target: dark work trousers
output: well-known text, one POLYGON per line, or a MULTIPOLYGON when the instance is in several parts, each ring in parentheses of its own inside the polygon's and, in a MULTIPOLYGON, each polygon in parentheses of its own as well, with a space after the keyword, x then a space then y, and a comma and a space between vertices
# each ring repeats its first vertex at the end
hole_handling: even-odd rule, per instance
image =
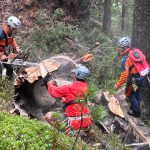
MULTIPOLYGON (((12 79, 13 77, 13 69, 12 65, 8 64, 3 64, 4 68, 6 68, 6 74, 8 78, 8 79, 12 79)), ((7 62, 6 60, 5 62, 7 62)))
POLYGON ((144 85, 145 81, 145 78, 141 78, 143 79, 135 79, 135 83, 138 88, 135 92, 132 88, 132 91, 130 95, 128 96, 127 96, 131 105, 131 109, 135 112, 140 113, 141 112, 140 108, 141 98, 140 94, 141 90, 144 85))
POLYGON ((2 77, 2 64, 0 62, 0 77, 2 77))

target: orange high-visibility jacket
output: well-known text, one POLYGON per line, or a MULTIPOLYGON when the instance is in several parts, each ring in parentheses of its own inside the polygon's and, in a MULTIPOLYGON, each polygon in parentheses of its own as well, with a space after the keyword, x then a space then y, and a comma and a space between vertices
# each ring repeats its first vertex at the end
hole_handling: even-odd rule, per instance
POLYGON ((9 35, 8 31, 8 27, 5 22, 4 24, 3 22, 2 27, 1 29, 0 27, 0 52, 4 52, 5 51, 5 47, 9 45, 11 45, 14 50, 17 46, 15 39, 10 35, 9 35))
POLYGON ((130 60, 132 59, 128 57, 128 54, 131 49, 128 49, 125 54, 123 54, 121 61, 121 72, 120 77, 116 84, 118 88, 119 87, 125 82, 126 82, 127 79, 129 74, 134 74, 138 73, 138 72, 134 65, 133 64, 132 60, 130 60))

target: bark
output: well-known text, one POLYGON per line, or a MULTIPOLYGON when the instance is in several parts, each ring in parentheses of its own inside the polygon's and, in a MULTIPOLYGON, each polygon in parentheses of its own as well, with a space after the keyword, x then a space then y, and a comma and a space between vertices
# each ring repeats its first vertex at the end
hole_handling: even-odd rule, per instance
POLYGON ((135 0, 134 2, 134 6, 133 23, 132 40, 132 45, 133 47, 137 47, 144 51, 144 52, 150 59, 150 52, 149 54, 150 48, 150 0, 135 0))
POLYGON ((70 14, 73 18, 74 17, 81 19, 85 19, 89 18, 90 14, 91 1, 89 0, 63 0, 64 4, 64 5, 62 6, 67 8, 66 10, 69 16, 70 14))
POLYGON ((58 8, 62 8, 65 12, 67 16, 70 16, 74 18, 83 19, 88 19, 90 17, 90 13, 91 1, 89 0, 38 0, 38 4, 43 7, 48 8, 49 8, 50 11, 53 12, 58 8))
POLYGON ((103 0, 99 0, 97 5, 99 12, 99 16, 101 22, 102 20, 102 18, 104 9, 103 0))
POLYGON ((103 32, 107 34, 110 34, 111 30, 111 14, 112 0, 105 0, 104 3, 104 8, 103 23, 103 32))
POLYGON ((122 5, 122 21, 121 30, 125 33, 129 32, 128 31, 128 11, 127 0, 123 0, 122 5))

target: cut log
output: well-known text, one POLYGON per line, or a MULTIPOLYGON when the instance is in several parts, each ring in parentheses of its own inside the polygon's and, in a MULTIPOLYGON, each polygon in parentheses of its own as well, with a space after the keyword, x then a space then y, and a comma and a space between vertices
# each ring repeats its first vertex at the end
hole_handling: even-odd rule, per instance
MULTIPOLYGON (((142 142, 144 143, 148 143, 149 147, 150 145, 150 128, 145 124, 143 122, 140 118, 133 117, 128 115, 127 111, 129 110, 128 103, 126 101, 125 89, 124 88, 120 90, 114 95, 112 95, 110 96, 108 92, 104 92, 103 95, 108 104, 109 109, 112 113, 121 117, 122 117, 122 114, 128 122, 128 125, 130 125, 131 129, 131 133, 133 134, 135 138, 138 143, 142 142)), ((126 130, 126 131, 129 129, 125 128, 128 127, 128 126, 125 127, 124 124, 122 124, 118 119, 115 121, 119 122, 120 126, 126 130)))
POLYGON ((69 84, 72 82, 71 74, 70 74, 72 69, 75 69, 76 65, 76 63, 70 58, 66 56, 62 55, 57 55, 43 61, 41 62, 45 65, 37 65, 39 66, 25 68, 23 71, 16 80, 15 84, 14 84, 17 95, 15 99, 15 104, 21 109, 25 110, 29 116, 33 116, 37 118, 42 118, 43 115, 50 111, 63 111, 63 104, 60 99, 56 99, 50 96, 46 88, 43 84, 42 76, 43 77, 46 75, 47 71, 50 72, 55 79, 58 85, 59 86, 69 84))
POLYGON ((110 96, 108 92, 104 92, 103 95, 105 98, 105 99, 108 103, 109 110, 114 114, 120 116, 121 118, 125 118, 123 111, 121 109, 119 104, 117 100, 114 96, 110 96))
POLYGON ((125 115, 125 116, 129 123, 132 128, 134 136, 136 137, 137 142, 142 142, 146 143, 145 142, 149 144, 150 147, 150 127, 149 127, 145 124, 143 122, 140 118, 133 117, 128 115, 127 112, 128 109, 129 111, 128 103, 126 101, 126 95, 123 93, 125 93, 125 89, 124 88, 120 90, 115 94, 116 99, 117 98, 120 105, 125 115))

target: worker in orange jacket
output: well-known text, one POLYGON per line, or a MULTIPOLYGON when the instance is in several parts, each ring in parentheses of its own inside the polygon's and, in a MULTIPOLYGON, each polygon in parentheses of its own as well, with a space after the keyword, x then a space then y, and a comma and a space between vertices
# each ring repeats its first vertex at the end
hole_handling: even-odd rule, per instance
MULTIPOLYGON (((19 53, 20 51, 21 53, 21 51, 16 43, 15 39, 13 37, 16 33, 17 28, 19 28, 21 24, 20 20, 16 17, 14 16, 10 16, 7 20, 7 21, 3 23, 1 28, 0 29, 0 61, 2 61, 7 62, 8 60, 8 56, 10 52, 8 52, 6 51, 8 46, 11 46, 13 50, 19 53)), ((3 65, 6 69, 6 74, 10 80, 13 76, 13 69, 11 65, 7 64, 3 64, 3 65)), ((0 67, 1 69, 1 65, 0 67)))
MULTIPOLYGON (((78 100, 78 98, 81 99, 83 98, 83 94, 85 94, 86 93, 88 88, 87 85, 86 80, 89 75, 89 71, 87 67, 83 66, 78 66, 73 72, 73 77, 74 81, 72 84, 68 85, 64 85, 60 87, 56 86, 52 80, 46 79, 46 81, 47 89, 50 95, 55 98, 62 98, 62 102, 65 104, 65 108, 64 109, 67 122, 66 133, 69 134, 67 133, 71 130, 76 130, 80 128, 86 128, 90 126, 92 124, 89 113, 89 108, 88 110, 87 104, 81 103, 78 100)), ((50 118, 48 117, 46 117, 46 119, 49 123, 50 122, 50 118)), ((45 78, 47 78, 46 76, 45 78)))
POLYGON ((140 91, 144 84, 145 78, 146 77, 140 77, 140 76, 130 57, 128 57, 129 52, 131 49, 131 39, 127 37, 122 37, 118 42, 118 49, 122 57, 121 62, 121 74, 119 79, 114 86, 115 91, 116 90, 125 82, 126 82, 126 94, 128 98, 131 105, 130 109, 132 110, 128 111, 129 116, 130 115, 138 117, 141 115, 140 105, 141 99, 140 95, 140 91))

